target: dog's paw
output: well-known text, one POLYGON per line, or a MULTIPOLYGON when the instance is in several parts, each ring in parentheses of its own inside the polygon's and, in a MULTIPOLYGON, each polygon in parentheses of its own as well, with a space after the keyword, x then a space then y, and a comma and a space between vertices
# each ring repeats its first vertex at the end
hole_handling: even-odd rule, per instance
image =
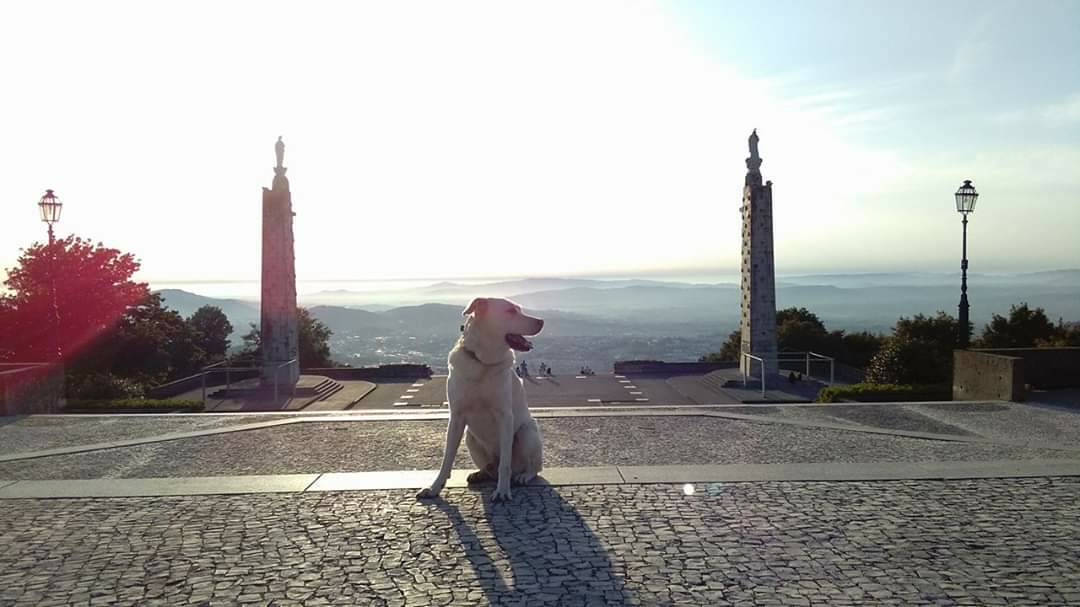
POLYGON ((527 485, 534 479, 536 475, 532 473, 522 473, 512 477, 511 481, 512 485, 517 486, 522 486, 527 485))
POLYGON ((511 491, 509 486, 503 488, 497 487, 493 492, 491 496, 491 502, 511 501, 511 491))
POLYGON ((433 499, 439 497, 440 490, 429 487, 428 488, 424 488, 417 493, 416 496, 419 499, 433 499))
POLYGON ((479 470, 468 475, 467 480, 466 478, 468 484, 475 484, 487 482, 493 480, 493 477, 487 472, 483 470, 479 470))

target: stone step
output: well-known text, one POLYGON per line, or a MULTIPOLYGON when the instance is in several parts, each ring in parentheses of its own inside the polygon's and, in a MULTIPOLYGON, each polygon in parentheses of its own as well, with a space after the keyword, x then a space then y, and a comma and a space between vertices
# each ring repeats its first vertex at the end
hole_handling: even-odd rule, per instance
POLYGON ((333 381, 326 389, 320 392, 320 398, 317 400, 326 400, 344 389, 344 385, 339 382, 333 381))

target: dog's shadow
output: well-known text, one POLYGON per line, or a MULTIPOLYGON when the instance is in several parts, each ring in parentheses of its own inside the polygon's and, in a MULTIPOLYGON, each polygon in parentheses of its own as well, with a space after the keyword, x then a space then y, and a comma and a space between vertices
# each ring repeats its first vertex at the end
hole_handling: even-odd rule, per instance
POLYGON ((565 500, 558 489, 537 478, 533 485, 513 488, 513 501, 506 503, 490 502, 491 486, 466 494, 465 500, 478 500, 468 504, 466 515, 456 505, 441 498, 432 503, 447 519, 453 528, 461 547, 489 603, 496 604, 507 599, 526 600, 542 593, 546 604, 565 604, 570 601, 607 604, 624 604, 626 597, 623 576, 615 570, 605 548, 573 505, 565 500))

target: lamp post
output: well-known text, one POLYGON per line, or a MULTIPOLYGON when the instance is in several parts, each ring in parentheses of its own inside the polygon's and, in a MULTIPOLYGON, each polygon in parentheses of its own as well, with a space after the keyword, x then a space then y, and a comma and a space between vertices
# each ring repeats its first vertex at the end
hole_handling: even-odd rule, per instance
POLYGON ((955 194, 955 198, 957 210, 962 215, 963 235, 962 261, 961 266, 962 272, 961 295, 959 306, 959 346, 962 350, 967 348, 970 340, 969 307, 967 296, 967 270, 968 266, 967 253, 967 234, 968 214, 974 211, 978 195, 970 180, 965 180, 955 194))
POLYGON ((55 195, 53 189, 47 189, 45 194, 41 198, 38 203, 42 221, 48 224, 49 250, 49 280, 52 314, 53 351, 54 359, 58 363, 62 358, 62 353, 59 334, 60 330, 60 319, 56 293, 55 269, 56 265, 55 260, 56 256, 54 246, 55 242, 53 224, 59 221, 63 204, 55 195))

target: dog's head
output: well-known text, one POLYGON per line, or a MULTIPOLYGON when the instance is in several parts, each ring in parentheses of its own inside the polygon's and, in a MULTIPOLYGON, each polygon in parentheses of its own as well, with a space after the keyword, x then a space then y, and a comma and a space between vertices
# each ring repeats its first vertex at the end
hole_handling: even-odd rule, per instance
POLYGON ((463 312, 468 318, 463 328, 466 332, 475 331, 493 339, 503 342, 512 349, 525 352, 532 349, 532 343, 524 337, 538 334, 542 329, 544 324, 543 320, 524 314, 520 306, 508 300, 499 298, 475 298, 463 312))

